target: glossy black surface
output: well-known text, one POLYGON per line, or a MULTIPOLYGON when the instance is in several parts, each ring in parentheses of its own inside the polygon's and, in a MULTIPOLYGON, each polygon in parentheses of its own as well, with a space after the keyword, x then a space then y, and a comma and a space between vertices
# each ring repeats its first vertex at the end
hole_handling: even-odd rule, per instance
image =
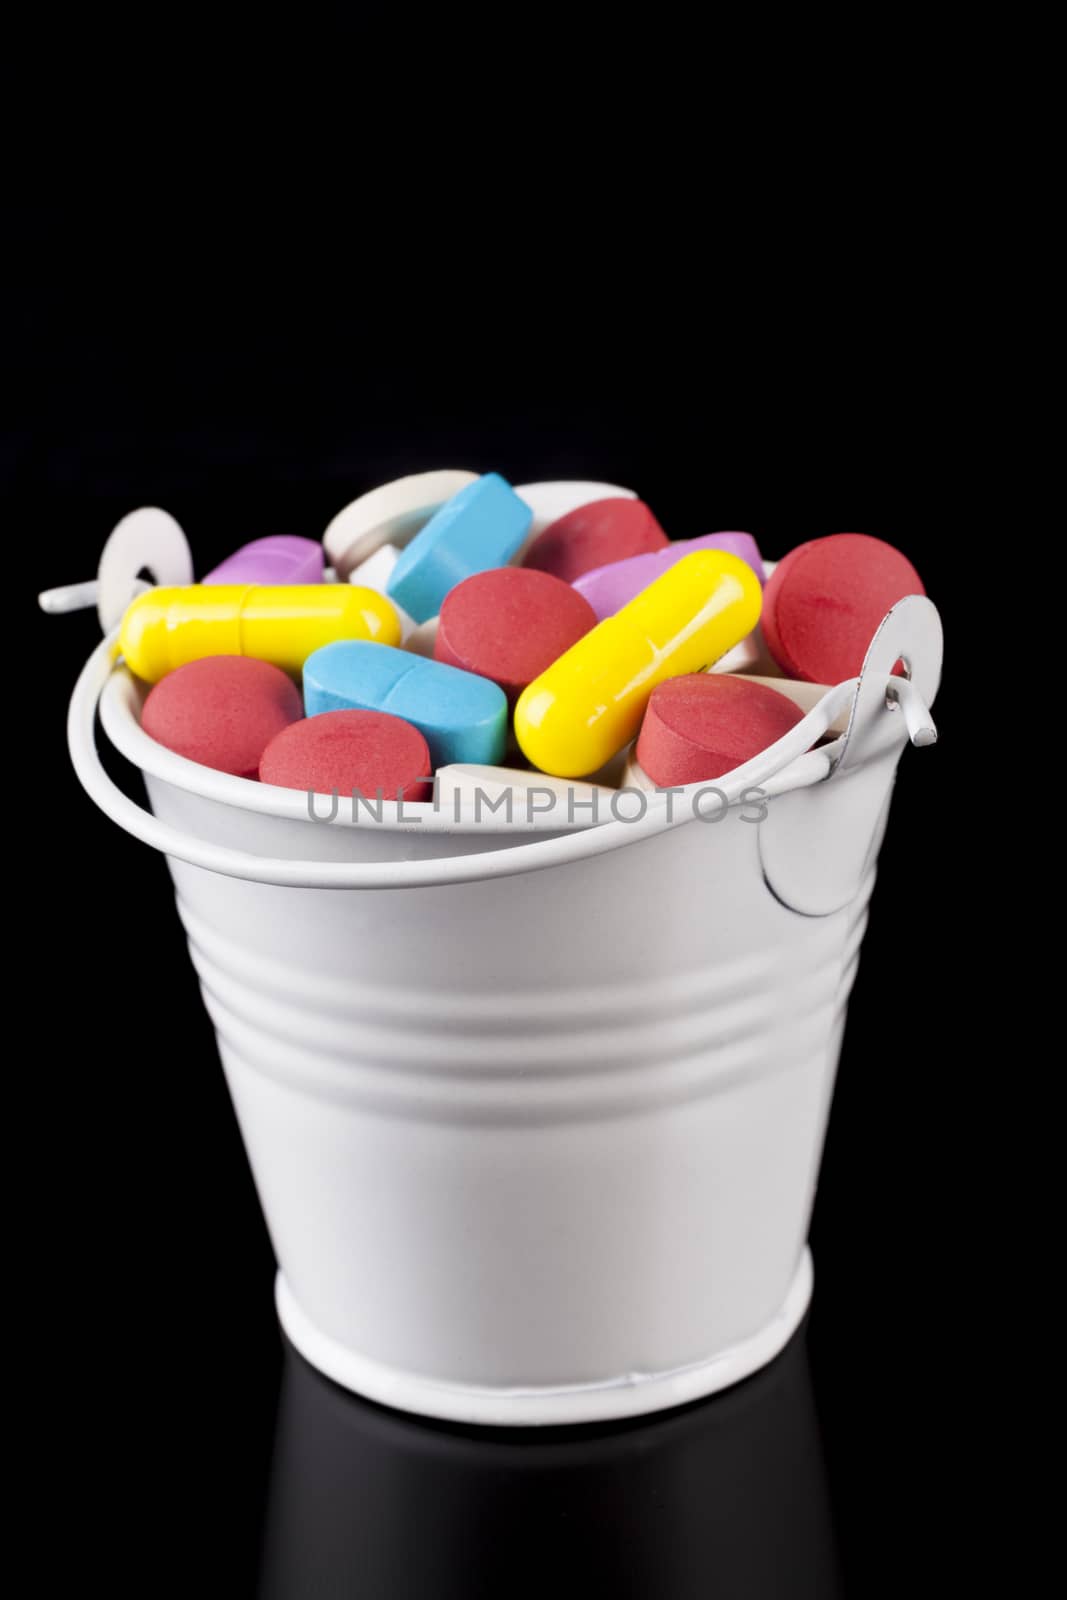
POLYGON ((329 1592, 341 1573, 350 1592, 414 1597, 427 1595, 489 1597, 504 1593, 545 1594, 567 1584, 575 1593, 693 1597, 714 1593, 833 1598, 841 1593, 828 1489, 802 1330, 776 1363, 717 1400, 614 1428, 525 1431, 466 1430, 420 1423, 353 1399, 323 1380, 291 1350, 286 1351, 269 1496, 260 1594, 266 1600, 329 1592))

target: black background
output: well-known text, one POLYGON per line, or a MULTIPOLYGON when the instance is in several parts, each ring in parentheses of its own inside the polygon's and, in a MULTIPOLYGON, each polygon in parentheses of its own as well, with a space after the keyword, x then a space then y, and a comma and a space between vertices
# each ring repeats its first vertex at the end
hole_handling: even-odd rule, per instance
POLYGON ((878 323, 798 319, 799 338, 762 338, 726 304, 671 327, 596 308, 547 334, 521 303, 474 312, 376 292, 341 310, 308 300, 283 325, 268 307, 228 298, 206 322, 173 292, 158 304, 133 272, 128 292, 99 303, 42 290, 19 336, 24 388, 8 441, 24 680, 39 736, 14 829, 25 840, 31 951, 10 1004, 30 1007, 25 1114, 11 1133, 32 1176, 16 1210, 20 1347, 32 1426, 27 1467, 56 1509, 39 1550, 42 1570, 96 1571, 112 1592, 151 1593, 163 1577, 230 1595, 252 1594, 266 1536, 265 1594, 470 1595, 534 1592, 725 1596, 908 1593, 918 1565, 935 1590, 960 1576, 961 1545, 944 1486, 963 1470, 961 1327, 972 1284, 955 1244, 964 1226, 960 1167, 970 1119, 943 1026, 962 919, 953 855, 961 703, 959 463, 948 451, 943 419, 961 374, 935 342, 897 342, 899 308, 878 323), (34 610, 37 589, 90 576, 113 522, 137 504, 162 504, 184 525, 201 571, 251 537, 284 532, 315 536, 352 496, 400 472, 445 465, 498 470, 514 482, 575 475, 634 486, 676 538, 727 526, 750 529, 770 557, 820 533, 856 528, 897 543, 916 563, 947 624, 938 747, 904 754, 844 1047, 812 1232, 817 1287, 805 1330, 780 1364, 738 1390, 660 1423, 546 1444, 423 1427, 338 1395, 286 1354, 273 1319, 273 1261, 161 860, 105 822, 73 782, 62 748, 66 697, 97 632, 94 616, 47 618, 34 610))

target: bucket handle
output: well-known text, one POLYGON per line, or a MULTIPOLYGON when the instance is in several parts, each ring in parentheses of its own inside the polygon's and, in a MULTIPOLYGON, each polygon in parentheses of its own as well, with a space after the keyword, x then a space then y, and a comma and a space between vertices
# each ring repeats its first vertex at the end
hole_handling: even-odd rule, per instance
MULTIPOLYGON (((99 809, 128 833, 166 855, 220 875, 282 887, 341 889, 399 889, 474 882, 523 874, 606 853, 696 819, 690 806, 671 806, 679 791, 646 794, 647 808, 638 821, 617 820, 575 834, 463 856, 399 862, 329 862, 270 858, 202 841, 162 821, 125 795, 104 770, 95 742, 95 718, 98 699, 112 670, 117 629, 105 638, 87 660, 71 697, 67 726, 68 746, 76 777, 99 809)), ((714 788, 732 805, 743 801, 748 791, 760 787, 768 796, 820 782, 830 775, 845 743, 840 739, 815 751, 811 747, 855 700, 859 680, 852 679, 833 687, 807 715, 771 747, 715 784, 692 784, 681 792, 687 796, 714 788)))

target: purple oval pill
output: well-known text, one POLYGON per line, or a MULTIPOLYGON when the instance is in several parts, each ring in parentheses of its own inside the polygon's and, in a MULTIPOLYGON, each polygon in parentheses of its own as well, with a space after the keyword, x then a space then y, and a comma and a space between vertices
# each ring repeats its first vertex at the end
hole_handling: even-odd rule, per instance
POLYGON ((264 537, 244 545, 201 579, 201 583, 206 585, 246 583, 260 585, 297 585, 321 583, 323 579, 324 557, 321 542, 298 536, 279 535, 264 537))
POLYGON ((684 556, 703 549, 721 549, 733 553, 752 567, 761 584, 766 580, 758 545, 750 534, 742 532, 719 532, 684 541, 675 541, 667 548, 634 556, 590 570, 573 581, 572 585, 591 605, 599 622, 613 615, 669 568, 684 556))

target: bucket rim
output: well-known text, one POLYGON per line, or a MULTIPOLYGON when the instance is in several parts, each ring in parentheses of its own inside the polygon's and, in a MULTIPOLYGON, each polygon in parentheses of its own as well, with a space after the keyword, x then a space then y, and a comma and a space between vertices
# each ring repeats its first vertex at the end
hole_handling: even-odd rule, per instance
MULTIPOLYGON (((113 678, 121 682, 126 670, 117 666, 117 630, 105 637, 86 661, 71 698, 67 720, 68 749, 77 778, 96 805, 127 832, 173 859, 227 877, 285 888, 345 890, 397 890, 467 884, 526 875, 613 853, 696 821, 717 821, 735 806, 827 782, 848 761, 858 716, 881 723, 896 689, 883 657, 889 647, 888 666, 897 658, 896 629, 885 631, 896 615, 928 611, 937 619, 930 601, 912 596, 887 616, 869 652, 861 676, 833 686, 810 712, 767 749, 714 783, 636 793, 642 810, 633 820, 617 815, 583 829, 558 830, 547 837, 515 826, 480 831, 502 842, 498 848, 435 857, 381 861, 332 861, 263 855, 211 842, 161 820, 122 791, 102 765, 94 733, 99 705, 113 678), (848 730, 830 744, 814 748, 839 714, 850 707, 848 730), (702 795, 715 794, 718 810, 710 818, 699 806, 702 795), (685 797, 672 813, 674 797, 685 797)), ((187 762, 199 793, 225 783, 256 791, 256 785, 187 762)), ((900 743, 902 717, 884 731, 887 751, 900 743)), ((446 836, 452 820, 436 817, 424 830, 446 836)), ((286 791, 273 790, 268 807, 279 793, 292 803, 286 791)), ((152 751, 153 765, 164 757, 152 751)), ((127 731, 132 714, 127 700, 127 731)))
MULTIPOLYGON (((113 747, 141 772, 192 795, 244 811, 302 823, 323 819, 309 817, 308 792, 268 784, 212 769, 168 749, 145 733, 139 719, 145 691, 124 665, 113 669, 100 695, 99 712, 102 727, 113 747)), ((381 801, 381 818, 361 812, 353 816, 339 806, 329 826, 411 834, 472 833, 482 836, 581 832, 603 824, 588 816, 576 816, 572 821, 557 808, 536 814, 531 820, 515 815, 510 822, 494 815, 486 818, 435 808, 433 802, 381 801)))
MULTIPOLYGON (((119 753, 142 772, 188 794, 243 811, 301 823, 326 820, 309 814, 308 792, 266 784, 209 768, 166 748, 144 732, 139 719, 147 687, 140 684, 124 664, 115 666, 104 684, 99 701, 99 715, 106 736, 119 753)), ((561 806, 528 817, 515 813, 510 820, 494 815, 486 817, 436 807, 432 802, 381 801, 381 818, 361 811, 353 815, 339 804, 328 826, 418 835, 473 834, 485 838, 551 834, 564 837, 609 826, 615 814, 566 816, 561 806)), ((779 748, 796 742, 790 730, 760 754, 763 761, 773 761, 779 748)), ((848 685, 833 685, 809 715, 814 716, 848 685)), ((713 787, 733 776, 727 773, 723 778, 686 786, 693 790, 713 787)), ((646 800, 668 792, 656 789, 646 794, 646 800)), ((635 793, 639 791, 621 788, 618 793, 635 793)), ((574 780, 578 786, 591 780, 574 780)))

